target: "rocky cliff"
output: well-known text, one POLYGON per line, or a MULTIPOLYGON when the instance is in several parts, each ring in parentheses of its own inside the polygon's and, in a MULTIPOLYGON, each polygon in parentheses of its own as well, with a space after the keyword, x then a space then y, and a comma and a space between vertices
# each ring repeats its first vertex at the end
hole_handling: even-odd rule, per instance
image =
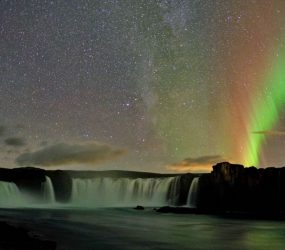
POLYGON ((227 162, 223 162, 213 166, 213 171, 209 174, 201 175, 199 183, 198 209, 205 212, 242 212, 265 213, 283 213, 285 210, 285 168, 275 168, 257 169, 253 167, 245 168, 241 165, 231 164, 227 162))

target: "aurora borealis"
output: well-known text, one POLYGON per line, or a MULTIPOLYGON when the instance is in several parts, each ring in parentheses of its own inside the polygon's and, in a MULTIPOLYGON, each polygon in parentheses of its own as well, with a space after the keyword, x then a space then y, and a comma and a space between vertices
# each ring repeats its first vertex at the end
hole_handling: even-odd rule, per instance
POLYGON ((225 160, 250 166, 285 166, 283 150, 285 141, 285 47, 285 2, 281 0, 220 0, 214 1, 184 0, 145 0, 72 1, 1 1, 0 44, 0 96, 1 106, 0 115, 1 165, 11 168, 24 161, 28 165, 32 163, 40 167, 45 167, 44 160, 31 158, 59 149, 65 157, 76 149, 88 156, 88 160, 79 157, 73 158, 70 166, 64 158, 57 161, 66 163, 54 168, 113 169, 124 169, 150 171, 154 172, 204 170, 216 161, 225 160), (106 161, 90 158, 90 154, 102 149, 106 149, 104 156, 117 152, 125 152, 119 157, 106 161), (20 142, 7 145, 7 141, 20 142))

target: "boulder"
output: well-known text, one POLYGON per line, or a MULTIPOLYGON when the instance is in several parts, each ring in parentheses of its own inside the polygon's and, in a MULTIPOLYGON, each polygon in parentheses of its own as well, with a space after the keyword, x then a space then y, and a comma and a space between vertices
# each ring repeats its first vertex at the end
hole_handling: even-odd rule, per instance
POLYGON ((138 204, 137 206, 133 208, 136 210, 144 210, 144 207, 139 205, 138 204))
POLYGON ((6 250, 4 249, 23 250, 55 250, 57 245, 55 241, 45 240, 37 238, 33 238, 26 229, 23 228, 10 225, 8 223, 1 221, 0 224, 1 236, 0 245, 0 249, 6 250))

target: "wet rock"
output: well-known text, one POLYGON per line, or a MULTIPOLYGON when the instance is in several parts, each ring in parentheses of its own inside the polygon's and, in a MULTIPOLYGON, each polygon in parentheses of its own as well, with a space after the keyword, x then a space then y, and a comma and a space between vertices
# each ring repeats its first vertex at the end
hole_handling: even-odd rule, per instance
POLYGON ((72 179, 67 171, 57 170, 53 171, 47 171, 47 174, 50 178, 53 184, 53 186, 55 194, 56 201, 61 202, 67 202, 70 200, 72 189, 72 179))
POLYGON ((20 227, 12 226, 5 222, 0 222, 1 237, 0 244, 0 249, 3 250, 40 250, 38 249, 45 250, 55 250, 57 245, 54 241, 40 239, 31 237, 26 229, 20 227))
POLYGON ((133 208, 136 210, 144 210, 144 207, 139 205, 138 204, 137 206, 133 208))
POLYGON ((0 171, 0 180, 3 181, 14 182, 18 187, 21 190, 32 193, 37 196, 41 196, 41 192, 42 192, 41 188, 42 184, 45 180, 45 170, 31 167, 26 167, 24 168, 7 169, 1 168, 0 171))
POLYGON ((279 214, 285 211, 285 204, 284 200, 285 194, 285 168, 275 168, 257 169, 253 167, 245 168, 241 165, 227 163, 226 161, 215 165, 211 174, 204 175, 200 176, 199 185, 198 203, 197 206, 200 211, 211 213, 246 212, 247 213, 279 214))

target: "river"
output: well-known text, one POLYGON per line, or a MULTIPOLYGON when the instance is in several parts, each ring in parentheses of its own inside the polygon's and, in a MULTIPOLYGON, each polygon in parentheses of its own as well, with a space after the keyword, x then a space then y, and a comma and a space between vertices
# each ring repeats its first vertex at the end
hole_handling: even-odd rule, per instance
POLYGON ((86 209, 71 208, 43 209, 0 209, 0 219, 14 223, 25 227, 32 231, 33 233, 49 239, 55 240, 58 245, 57 250, 84 250, 107 249, 198 249, 227 250, 248 249, 252 250, 285 249, 285 222, 279 221, 247 220, 227 219, 214 216, 198 215, 164 214, 158 213, 149 208, 142 211, 135 210, 131 208, 108 208, 86 209))

